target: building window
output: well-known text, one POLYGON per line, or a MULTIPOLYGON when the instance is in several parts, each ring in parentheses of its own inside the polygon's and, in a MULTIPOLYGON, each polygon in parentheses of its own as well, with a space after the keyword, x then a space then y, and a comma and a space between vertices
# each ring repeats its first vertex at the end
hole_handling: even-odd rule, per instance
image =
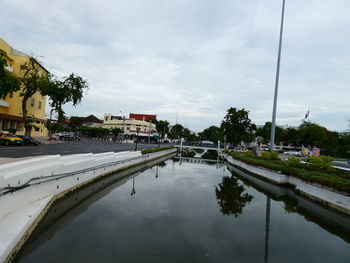
POLYGON ((108 121, 108 117, 105 117, 105 121, 108 121))
POLYGON ((33 106, 34 108, 35 103, 35 99, 33 98, 31 98, 31 106, 33 106))
POLYGON ((38 109, 41 109, 42 105, 42 102, 40 100, 38 103, 38 109))
POLYGON ((41 128, 35 127, 35 131, 37 131, 37 132, 41 130, 39 129, 41 128))

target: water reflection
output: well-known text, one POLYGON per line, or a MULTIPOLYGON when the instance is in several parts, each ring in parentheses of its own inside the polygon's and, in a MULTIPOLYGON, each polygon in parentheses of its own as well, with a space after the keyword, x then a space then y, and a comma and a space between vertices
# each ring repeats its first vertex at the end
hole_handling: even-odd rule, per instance
POLYGON ((339 262, 347 263, 350 256, 350 247, 346 240, 350 237, 350 220, 295 195, 292 190, 268 184, 229 166, 227 170, 219 163, 193 162, 184 158, 181 165, 176 161, 168 160, 140 172, 136 169, 134 174, 113 175, 74 193, 54 206, 27 247, 31 247, 20 261, 25 263, 76 262, 90 263, 95 262, 211 262, 339 262))
POLYGON ((224 176, 221 183, 217 186, 215 188, 216 197, 222 213, 226 215, 233 215, 237 217, 242 214, 242 211, 245 206, 253 200, 253 196, 247 193, 244 193, 245 189, 243 185, 239 184, 237 178, 233 177, 224 176))
POLYGON ((264 262, 267 263, 268 261, 269 245, 269 241, 270 223, 270 219, 271 207, 270 209, 271 204, 271 200, 268 196, 267 198, 266 203, 266 213, 265 230, 265 239, 264 256, 264 262))
POLYGON ((135 177, 133 177, 132 181, 133 181, 131 194, 130 195, 132 196, 136 194, 135 185, 135 177))

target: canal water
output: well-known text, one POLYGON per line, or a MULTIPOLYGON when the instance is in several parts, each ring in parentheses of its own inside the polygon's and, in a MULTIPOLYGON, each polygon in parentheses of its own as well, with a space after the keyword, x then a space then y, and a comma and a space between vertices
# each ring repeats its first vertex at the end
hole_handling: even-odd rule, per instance
POLYGON ((49 213, 15 261, 23 263, 80 262, 262 262, 350 262, 350 219, 319 206, 294 194, 292 190, 271 185, 261 181, 232 167, 219 163, 187 158, 175 158, 163 161, 155 165, 133 173, 116 174, 93 184, 78 192, 72 194, 54 205, 49 213))

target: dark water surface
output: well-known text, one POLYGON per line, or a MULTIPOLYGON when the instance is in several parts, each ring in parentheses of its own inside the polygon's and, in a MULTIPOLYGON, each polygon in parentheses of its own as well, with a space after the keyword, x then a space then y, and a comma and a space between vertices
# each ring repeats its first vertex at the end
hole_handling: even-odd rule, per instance
POLYGON ((295 195, 291 190, 270 185, 260 181, 224 165, 173 160, 168 160, 157 165, 119 180, 120 175, 112 176, 68 197, 53 207, 32 240, 26 246, 17 262, 65 262, 256 262, 350 262, 350 219, 329 211, 295 195))

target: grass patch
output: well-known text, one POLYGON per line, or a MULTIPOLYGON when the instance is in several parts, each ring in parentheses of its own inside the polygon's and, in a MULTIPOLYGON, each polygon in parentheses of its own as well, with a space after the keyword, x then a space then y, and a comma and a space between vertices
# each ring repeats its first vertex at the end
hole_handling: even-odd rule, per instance
POLYGON ((142 149, 141 152, 143 155, 156 152, 162 151, 166 150, 173 149, 173 146, 167 146, 165 147, 161 147, 157 148, 159 147, 154 148, 142 149))
POLYGON ((317 167, 314 165, 298 165, 291 165, 291 163, 295 163, 295 160, 290 161, 288 166, 288 162, 284 162, 280 160, 267 160, 260 157, 255 157, 236 154, 237 153, 225 152, 234 158, 242 161, 248 164, 254 165, 281 172, 283 174, 297 177, 308 182, 317 183, 350 194, 350 173, 345 171, 337 170, 331 167, 331 168, 328 167, 324 169, 317 167))

